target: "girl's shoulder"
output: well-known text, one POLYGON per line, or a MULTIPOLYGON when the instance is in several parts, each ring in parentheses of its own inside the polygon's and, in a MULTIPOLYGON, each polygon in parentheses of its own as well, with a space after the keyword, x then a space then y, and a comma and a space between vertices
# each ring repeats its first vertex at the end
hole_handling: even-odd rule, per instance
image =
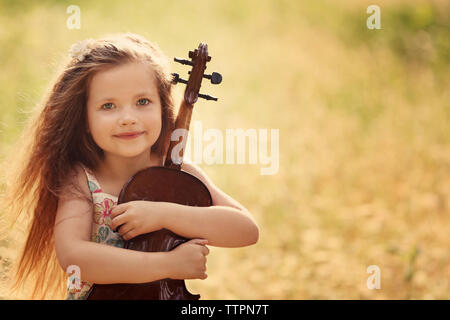
POLYGON ((181 167, 182 170, 196 177, 203 182, 203 183, 208 189, 211 195, 212 200, 214 205, 230 206, 242 210, 247 211, 247 209, 234 199, 216 186, 213 182, 201 168, 196 164, 192 162, 188 159, 185 159, 181 167))
POLYGON ((216 194, 221 191, 217 188, 217 187, 204 171, 196 164, 192 162, 188 159, 185 159, 182 164, 181 166, 181 170, 184 171, 197 178, 205 185, 211 194, 213 201, 216 194))
POLYGON ((83 180, 85 185, 87 183, 90 194, 95 193, 101 192, 101 188, 99 183, 96 178, 95 173, 90 169, 82 164, 77 164, 77 169, 78 175, 84 178, 80 178, 80 180, 83 180))
POLYGON ((207 184, 211 183, 211 181, 207 175, 198 165, 194 164, 191 160, 187 159, 184 159, 182 164, 181 167, 182 170, 196 177, 200 180, 205 184, 207 185, 207 184))
POLYGON ((76 166, 77 173, 84 177, 89 181, 96 180, 95 177, 94 172, 90 169, 84 165, 80 163, 77 163, 76 166))
POLYGON ((65 176, 61 186, 60 192, 58 196, 59 200, 58 201, 62 203, 66 201, 71 201, 81 199, 88 202, 92 205, 92 193, 90 192, 89 183, 88 179, 82 165, 77 164, 73 166, 65 176))
POLYGON ((90 170, 82 164, 80 163, 74 164, 73 171, 77 178, 78 183, 84 185, 88 185, 89 180, 90 170))

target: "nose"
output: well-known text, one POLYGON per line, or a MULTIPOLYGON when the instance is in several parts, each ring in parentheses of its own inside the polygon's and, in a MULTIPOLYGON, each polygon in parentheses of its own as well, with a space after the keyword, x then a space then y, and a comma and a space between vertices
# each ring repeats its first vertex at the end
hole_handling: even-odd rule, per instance
POLYGON ((124 111, 120 113, 119 124, 120 126, 124 126, 131 125, 136 123, 136 118, 129 110, 129 108, 123 108, 124 111))

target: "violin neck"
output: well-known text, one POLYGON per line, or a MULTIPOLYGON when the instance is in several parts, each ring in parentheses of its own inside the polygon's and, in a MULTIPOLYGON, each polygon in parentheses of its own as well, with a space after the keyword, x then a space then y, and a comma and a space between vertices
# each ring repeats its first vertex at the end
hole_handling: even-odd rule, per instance
POLYGON ((176 118, 174 130, 171 135, 170 144, 167 152, 165 161, 164 166, 174 169, 181 170, 181 166, 183 162, 184 151, 186 146, 190 123, 192 115, 193 108, 193 104, 188 103, 185 99, 183 99, 176 118))

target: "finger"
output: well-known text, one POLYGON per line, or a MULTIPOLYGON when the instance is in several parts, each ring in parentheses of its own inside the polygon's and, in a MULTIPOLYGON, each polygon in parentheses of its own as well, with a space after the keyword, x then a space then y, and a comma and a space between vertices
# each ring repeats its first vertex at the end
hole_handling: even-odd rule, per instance
POLYGON ((202 248, 202 252, 204 256, 208 255, 210 251, 208 247, 205 246, 202 248))
POLYGON ((110 212, 110 217, 113 218, 121 214, 126 211, 126 206, 125 208, 124 204, 119 204, 121 205, 117 205, 113 206, 110 212))
POLYGON ((123 225, 119 227, 119 233, 122 237, 130 231, 134 229, 134 227, 128 223, 127 223, 123 224, 123 225))
POLYGON ((122 237, 124 240, 129 240, 135 237, 135 229, 131 229, 131 230, 125 233, 122 237))
POLYGON ((205 245, 209 242, 208 241, 207 239, 193 239, 189 241, 189 242, 201 245, 205 245))
POLYGON ((111 220, 111 228, 112 228, 114 232, 118 232, 118 231, 123 224, 126 223, 126 215, 122 215, 124 214, 117 216, 111 220))

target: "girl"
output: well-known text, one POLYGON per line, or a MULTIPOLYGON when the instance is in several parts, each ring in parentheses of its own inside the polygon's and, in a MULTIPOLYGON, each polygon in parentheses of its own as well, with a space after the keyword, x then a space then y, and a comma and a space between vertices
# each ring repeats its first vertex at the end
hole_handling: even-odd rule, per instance
POLYGON ((206 244, 224 247, 239 247, 254 244, 258 239, 258 227, 249 212, 243 206, 216 187, 200 168, 190 162, 182 164, 182 169, 202 180, 210 191, 213 201, 212 207, 193 207, 164 202, 133 201, 117 205, 119 192, 128 179, 139 170, 152 166, 162 166, 174 123, 174 110, 171 94, 171 76, 167 66, 167 60, 157 47, 138 35, 126 33, 107 37, 97 40, 89 39, 74 45, 71 50, 72 58, 60 75, 22 137, 26 144, 21 144, 22 161, 8 161, 19 166, 8 181, 4 210, 13 213, 14 223, 24 214, 24 222, 29 223, 28 234, 16 271, 13 292, 23 285, 26 279, 32 279, 34 284, 32 297, 61 297, 65 289, 66 270, 78 270, 81 281, 80 285, 68 285, 66 299, 84 299, 94 283, 143 283, 165 278, 182 279, 206 279, 206 244), (166 228, 184 237, 193 239, 168 252, 141 252, 124 249, 124 241, 162 228, 166 228))

